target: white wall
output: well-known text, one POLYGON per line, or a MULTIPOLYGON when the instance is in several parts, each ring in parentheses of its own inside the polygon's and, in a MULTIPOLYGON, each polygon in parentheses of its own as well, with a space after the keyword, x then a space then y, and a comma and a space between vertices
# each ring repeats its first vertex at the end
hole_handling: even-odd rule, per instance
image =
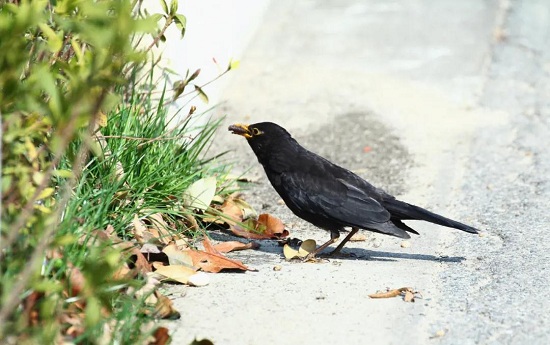
MULTIPOLYGON (((185 35, 182 40, 179 30, 174 26, 166 32, 167 44, 162 44, 154 51, 157 55, 161 53, 163 57, 162 64, 184 77, 188 68, 192 74, 196 69, 201 68, 200 76, 195 80, 199 86, 214 78, 225 69, 231 59, 240 60, 247 44, 253 35, 257 26, 260 22, 270 0, 180 0, 177 12, 187 16, 187 27, 185 35), (213 57, 219 63, 218 67, 213 61, 213 57)), ((207 105, 197 97, 181 111, 182 117, 186 115, 191 104, 197 106, 197 112, 204 111, 218 103, 223 89, 232 73, 239 73, 236 69, 219 80, 208 86, 204 89, 208 95, 210 101, 207 105)), ((162 13, 162 8, 159 0, 147 0, 143 2, 149 13, 162 13)), ((169 111, 174 112, 183 106, 186 100, 184 99, 177 102, 169 111)), ((178 81, 178 77, 172 77, 170 82, 178 81)), ((158 87, 162 88, 164 83, 159 83, 158 87)), ((186 93, 194 88, 186 88, 186 93)), ((169 6, 171 0, 166 0, 169 6)))

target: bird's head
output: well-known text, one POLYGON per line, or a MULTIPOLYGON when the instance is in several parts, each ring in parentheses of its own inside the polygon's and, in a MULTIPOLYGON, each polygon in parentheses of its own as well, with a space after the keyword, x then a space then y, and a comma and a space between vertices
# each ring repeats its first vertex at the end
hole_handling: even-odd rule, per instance
POLYGON ((285 143, 292 141, 291 136, 285 129, 274 123, 266 122, 247 125, 243 124, 233 124, 227 129, 234 134, 240 135, 246 138, 249 144, 260 160, 261 162, 263 156, 270 153, 275 147, 279 147, 285 143))
POLYGON ((240 135, 244 137, 250 142, 265 142, 270 141, 276 139, 280 139, 280 137, 290 137, 290 135, 285 129, 278 125, 274 123, 268 122, 264 122, 260 123, 252 124, 248 125, 242 124, 237 123, 229 126, 228 130, 235 134, 240 135))

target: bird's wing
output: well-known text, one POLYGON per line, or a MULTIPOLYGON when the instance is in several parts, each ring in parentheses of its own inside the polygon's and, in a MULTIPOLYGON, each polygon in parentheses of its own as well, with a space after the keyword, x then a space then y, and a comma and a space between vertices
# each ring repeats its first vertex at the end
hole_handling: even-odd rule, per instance
POLYGON ((327 178, 318 175, 314 176, 304 172, 284 172, 281 176, 281 183, 288 197, 293 202, 294 206, 310 213, 317 213, 331 218, 343 224, 351 226, 357 226, 363 228, 368 228, 370 224, 382 223, 387 222, 390 218, 390 214, 379 202, 372 198, 364 191, 341 179, 327 178))

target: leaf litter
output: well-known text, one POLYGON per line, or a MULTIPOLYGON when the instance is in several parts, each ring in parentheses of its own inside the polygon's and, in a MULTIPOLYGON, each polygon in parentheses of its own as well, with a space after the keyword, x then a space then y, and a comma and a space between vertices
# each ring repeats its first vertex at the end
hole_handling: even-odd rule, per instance
POLYGON ((405 302, 415 302, 415 298, 422 298, 421 293, 417 291, 410 287, 404 287, 396 289, 389 289, 389 288, 385 291, 380 291, 376 293, 367 295, 374 299, 391 298, 401 296, 405 302))
MULTIPOLYGON (((266 213, 260 215, 237 193, 229 195, 217 194, 216 178, 206 178, 195 181, 180 198, 174 196, 174 200, 182 199, 175 207, 184 212, 184 216, 174 216, 174 213, 143 209, 134 215, 125 228, 117 232, 110 224, 104 229, 95 230, 78 240, 83 245, 102 244, 119 249, 123 255, 124 261, 120 268, 114 272, 110 278, 114 282, 123 282, 138 276, 145 277, 145 284, 140 287, 125 284, 121 284, 120 292, 144 301, 148 308, 142 312, 156 318, 175 319, 180 317, 171 300, 159 291, 158 287, 161 282, 169 282, 198 287, 208 285, 210 281, 209 273, 216 273, 224 271, 248 271, 253 270, 241 261, 229 258, 223 254, 240 250, 257 249, 261 245, 256 241, 288 238, 289 233, 280 219, 266 213), (203 236, 202 249, 195 248, 193 244, 196 240, 185 235, 190 232, 196 234, 208 224, 214 224, 237 236, 252 240, 245 243, 238 241, 230 241, 213 244, 207 236, 203 236), (119 238, 120 231, 125 235, 119 238)), ((77 337, 84 332, 87 304, 87 279, 94 279, 84 276, 77 267, 71 267, 67 276, 71 283, 71 291, 65 291, 71 311, 63 316, 68 326, 65 334, 77 337)), ((31 295, 26 299, 25 311, 30 322, 39 322, 37 308, 42 295, 31 295)), ((168 331, 163 327, 156 327, 151 344, 166 344, 169 340, 168 331)), ((299 256, 306 256, 315 246, 315 242, 311 240, 304 242, 297 252, 299 256)), ((63 257, 62 253, 57 250, 47 254, 49 259, 63 257)), ((103 317, 107 317, 112 311, 101 308, 100 312, 103 317)))

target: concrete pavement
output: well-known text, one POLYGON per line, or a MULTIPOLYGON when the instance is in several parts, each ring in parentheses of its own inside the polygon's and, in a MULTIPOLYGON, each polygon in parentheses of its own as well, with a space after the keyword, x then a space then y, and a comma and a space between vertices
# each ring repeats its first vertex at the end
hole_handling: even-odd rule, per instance
MULTIPOLYGON (((384 1, 285 1, 273 1, 222 97, 227 100, 216 112, 228 115, 227 123, 271 120, 285 126, 303 145, 352 170, 399 197, 485 230, 482 237, 419 222, 411 225, 421 233, 408 248, 401 248, 399 239, 370 234, 367 242, 350 243, 345 251, 358 257, 336 259, 324 264, 298 264, 283 262, 278 246, 266 242, 260 251, 234 254, 260 271, 254 273, 213 275, 209 287, 186 289, 185 297, 174 299, 183 319, 172 324, 175 344, 186 344, 195 337, 208 337, 217 344, 323 344, 332 343, 367 344, 546 344, 550 342, 550 312, 548 223, 550 154, 547 148, 550 141, 550 3, 542 0, 526 2, 498 0, 384 1), (380 289, 412 286, 425 295, 414 304, 397 299, 373 300, 366 296, 380 289), (273 271, 273 265, 282 265, 282 271, 273 271)), ((283 219, 295 237, 325 241, 329 234, 298 219, 280 204, 246 142, 222 129, 216 138, 218 150, 232 148, 237 171, 249 169, 259 180, 246 195, 258 211, 269 212, 283 219)), ((177 296, 184 288, 173 288, 177 296)))

